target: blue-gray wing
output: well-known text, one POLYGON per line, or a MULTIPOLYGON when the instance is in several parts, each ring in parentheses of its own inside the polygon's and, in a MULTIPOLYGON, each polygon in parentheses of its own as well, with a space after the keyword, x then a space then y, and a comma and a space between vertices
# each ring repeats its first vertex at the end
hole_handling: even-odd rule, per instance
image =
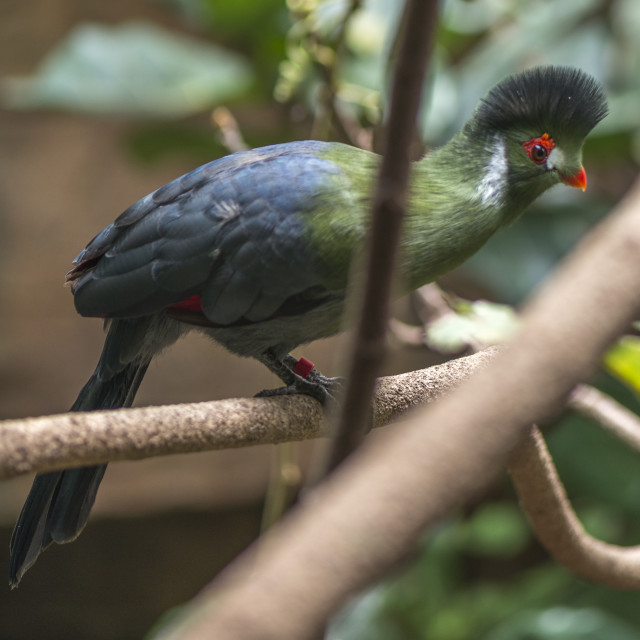
POLYGON ((69 275, 78 312, 86 316, 127 317, 149 314, 195 296, 199 297, 204 314, 212 324, 223 325, 267 319, 296 297, 320 300, 328 295, 309 247, 308 213, 323 199, 349 192, 347 180, 337 165, 316 155, 325 151, 325 143, 305 142, 279 145, 231 155, 203 166, 175 180, 132 205, 112 224, 99 233, 75 260, 69 275))

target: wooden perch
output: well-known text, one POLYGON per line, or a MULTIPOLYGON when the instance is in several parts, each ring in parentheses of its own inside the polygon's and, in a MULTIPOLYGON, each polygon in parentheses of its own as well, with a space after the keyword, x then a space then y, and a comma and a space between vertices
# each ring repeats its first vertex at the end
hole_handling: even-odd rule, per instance
MULTIPOLYGON (((322 409, 316 401, 304 395, 267 398, 244 398, 198 403, 106 411, 78 412, 20 420, 0 422, 0 480, 30 472, 40 472, 119 460, 132 460, 164 455, 303 440, 326 435, 322 409)), ((380 379, 377 386, 375 426, 382 426, 407 409, 433 400, 458 384, 491 358, 497 350, 493 349, 427 369, 380 379)))

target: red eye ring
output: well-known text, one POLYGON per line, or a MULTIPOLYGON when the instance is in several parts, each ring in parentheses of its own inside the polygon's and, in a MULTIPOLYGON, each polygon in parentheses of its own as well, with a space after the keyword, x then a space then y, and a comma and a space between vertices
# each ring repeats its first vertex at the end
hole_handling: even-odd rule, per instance
POLYGON ((534 163, 539 165, 544 163, 547 159, 551 150, 556 146, 554 141, 546 132, 542 136, 533 138, 523 143, 522 144, 528 156, 534 163))

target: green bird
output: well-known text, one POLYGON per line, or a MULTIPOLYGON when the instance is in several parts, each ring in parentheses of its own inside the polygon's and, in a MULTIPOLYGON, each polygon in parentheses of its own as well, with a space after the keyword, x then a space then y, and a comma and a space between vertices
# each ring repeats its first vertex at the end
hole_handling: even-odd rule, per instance
MULTIPOLYGON (((350 264, 362 246, 369 222, 371 197, 380 161, 378 155, 342 144, 304 140, 236 153, 205 165, 173 181, 135 203, 95 237, 76 258, 67 276, 79 314, 105 318, 109 330, 98 366, 70 410, 81 411, 130 406, 152 357, 192 329, 202 331, 235 354, 257 358, 286 384, 274 393, 304 392, 324 402, 334 381, 321 375, 308 361, 289 355, 296 346, 335 334, 341 328, 350 264)), ((488 92, 464 127, 450 142, 413 164, 400 256, 400 278, 407 292, 433 280, 463 262, 501 228, 513 222, 536 197, 559 182, 585 190, 586 176, 581 161, 584 138, 607 113, 606 95, 598 82, 579 70, 562 67, 540 67, 507 78, 488 92)), ((15 587, 44 547, 73 540, 84 527, 107 465, 100 465, 38 474, 12 535, 9 583, 15 587)))

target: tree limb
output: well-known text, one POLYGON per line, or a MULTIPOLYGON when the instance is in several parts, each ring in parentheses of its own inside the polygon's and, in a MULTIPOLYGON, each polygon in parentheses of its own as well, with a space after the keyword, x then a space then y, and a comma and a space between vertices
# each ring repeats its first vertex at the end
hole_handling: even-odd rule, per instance
POLYGON ((509 470, 521 503, 540 541, 558 562, 580 577, 616 588, 640 589, 640 546, 624 547, 606 543, 594 538, 587 533, 578 519, 569 502, 541 433, 537 427, 533 427, 528 436, 515 450, 509 460, 509 470))
MULTIPOLYGON (((284 396, 271 398, 244 398, 200 403, 105 411, 77 412, 20 420, 0 421, 0 480, 30 472, 40 472, 119 460, 131 460, 170 454, 243 447, 308 439, 326 435, 322 409, 316 401, 306 396, 284 396)), ((380 379, 377 386, 375 426, 382 426, 407 409, 431 401, 451 389, 494 356, 494 349, 422 370, 380 379)))

